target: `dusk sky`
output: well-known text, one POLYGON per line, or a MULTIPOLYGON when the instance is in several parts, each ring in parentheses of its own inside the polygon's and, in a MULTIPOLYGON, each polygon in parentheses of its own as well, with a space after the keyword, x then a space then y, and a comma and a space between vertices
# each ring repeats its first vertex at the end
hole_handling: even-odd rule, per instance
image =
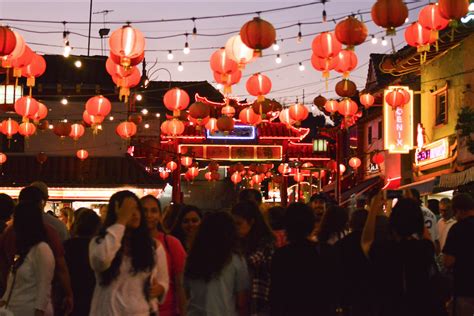
MULTIPOLYGON (((311 3, 311 1, 230 1, 226 0, 214 1, 102 1, 94 0, 93 11, 114 10, 106 16, 106 21, 131 21, 133 26, 138 28, 147 36, 163 36, 175 34, 191 33, 193 26, 192 17, 260 11, 303 3, 311 3), (188 21, 143 24, 134 24, 133 21, 168 19, 173 18, 189 18, 188 21)), ((301 100, 304 90, 306 103, 311 102, 314 97, 320 93, 327 97, 334 96, 333 88, 336 81, 329 81, 329 92, 325 92, 325 85, 320 73, 314 70, 309 61, 311 54, 311 43, 315 35, 307 36, 303 35, 334 29, 335 25, 332 21, 322 24, 302 25, 303 42, 299 44, 293 39, 279 41, 282 63, 278 65, 274 62, 277 53, 271 48, 264 51, 264 57, 248 65, 244 72, 244 77, 260 70, 272 78, 273 86, 270 96, 286 103, 294 102, 297 97, 301 100), (298 62, 302 62, 306 69, 302 72, 298 68, 298 62)), ((151 63, 158 59, 158 67, 168 68, 172 75, 172 80, 179 81, 214 80, 209 65, 209 57, 215 49, 197 50, 195 48, 223 47, 230 35, 209 37, 199 36, 195 39, 189 38, 191 53, 185 56, 182 51, 186 37, 180 36, 168 39, 147 39, 147 50, 165 50, 161 52, 147 51, 146 56, 147 62, 151 63), (167 59, 167 50, 173 50, 174 59, 171 63, 167 59), (177 67, 179 60, 183 63, 184 71, 178 72, 177 67)), ((90 1, 86 0, 76 1, 4 1, 0 2, 0 18, 5 19, 14 19, 88 22, 90 1)), ((55 54, 62 54, 62 40, 63 24, 57 23, 3 22, 20 32, 32 49, 40 53, 55 54), (54 34, 36 34, 25 31, 58 32, 54 34)), ((300 22, 321 22, 323 6, 319 3, 310 6, 282 11, 262 14, 261 17, 269 21, 276 27, 280 27, 300 22)), ((367 22, 369 34, 376 34, 380 41, 375 45, 369 42, 355 48, 359 61, 357 70, 349 76, 361 88, 365 85, 369 53, 385 53, 391 51, 390 38, 386 47, 380 44, 384 31, 371 22, 367 22)), ((237 34, 241 26, 255 15, 203 20, 197 20, 196 25, 198 33, 213 34, 233 31, 237 34)), ((333 0, 326 4, 328 19, 339 18, 362 11, 364 20, 370 20, 370 9, 375 1, 349 1, 333 0)), ((66 24, 67 30, 85 35, 70 35, 70 44, 73 48, 72 55, 86 55, 88 24, 66 24)), ((277 39, 296 36, 298 32, 298 26, 277 31, 277 39)), ((91 39, 91 55, 101 55, 101 39, 91 39)), ((234 94, 242 97, 246 96, 245 77, 234 89, 234 94)), ((393 41, 397 49, 404 47, 403 31, 399 31, 393 41)), ((159 71, 153 79, 168 81, 169 77, 165 71, 159 71)), ((419 9, 412 9, 409 16, 410 23, 417 19, 419 9)), ((94 24, 92 28, 92 35, 98 38, 98 31, 102 24, 94 24)), ((103 14, 93 14, 93 22, 103 22, 103 14)), ((114 31, 120 24, 109 24, 105 25, 114 31)), ((410 9, 419 6, 424 3, 408 3, 410 9)), ((105 40, 106 49, 104 54, 108 54, 108 44, 105 40)), ((338 73, 332 72, 331 78, 337 77, 338 73)))

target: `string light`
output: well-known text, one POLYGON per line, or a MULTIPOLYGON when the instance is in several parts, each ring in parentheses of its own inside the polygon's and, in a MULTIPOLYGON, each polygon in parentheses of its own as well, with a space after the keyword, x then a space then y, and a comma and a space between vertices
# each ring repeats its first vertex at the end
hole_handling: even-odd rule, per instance
POLYGON ((182 62, 179 62, 178 64, 178 68, 177 66, 178 71, 182 72, 184 69, 183 64, 182 66, 182 62))
POLYGON ((161 114, 160 116, 160 113, 156 113, 155 117, 156 116, 158 118, 160 118, 161 114))
POLYGON ((145 108, 144 109, 143 108, 141 112, 143 115, 147 115, 148 114, 148 110, 145 108))
POLYGON ((194 41, 197 37, 197 34, 196 19, 194 16, 192 19, 193 23, 192 38, 194 41))
POLYGON ((171 61, 172 60, 174 59, 174 54, 173 56, 172 50, 169 50, 168 54, 167 55, 167 59, 171 61))
POLYGON ((69 122, 68 121, 66 118, 62 121, 65 123, 69 122))
POLYGON ((141 94, 137 94, 135 98, 136 98, 137 101, 141 101, 143 98, 141 94))
POLYGON ((68 40, 64 42, 66 43, 65 44, 63 52, 63 56, 66 58, 70 56, 70 53, 72 49, 71 48, 68 40))
POLYGON ((372 36, 371 43, 374 44, 374 45, 378 43, 378 39, 373 35, 372 36))
POLYGON ((60 102, 62 103, 60 104, 67 105, 68 104, 68 100, 66 98, 62 98, 60 102))
POLYGON ((381 42, 382 46, 387 46, 388 44, 387 39, 386 41, 385 37, 382 37, 382 41, 381 42))
POLYGON ((305 67, 302 62, 299 62, 299 69, 300 71, 304 71, 305 69, 305 67))
POLYGON ((282 58, 281 60, 280 54, 277 54, 275 61, 277 64, 283 63, 282 62, 282 58))
POLYGON ((298 30, 297 40, 296 40, 298 44, 301 44, 302 42, 302 35, 301 28, 301 24, 299 21, 298 25, 299 31, 298 30))
POLYGON ((49 124, 48 128, 51 130, 55 127, 51 124, 49 124))
POLYGON ((280 47, 276 40, 275 39, 274 45, 273 43, 272 47, 274 51, 278 51, 280 48, 280 47))
POLYGON ((109 118, 110 121, 113 121, 114 119, 113 115, 112 117, 111 115, 109 118))
POLYGON ((144 128, 147 129, 151 126, 147 123, 145 125, 144 123, 144 128))
POLYGON ((183 53, 187 55, 188 53, 189 55, 190 51, 188 40, 188 33, 185 34, 186 40, 185 45, 183 49, 183 53))
POLYGON ((81 68, 82 66, 82 62, 80 60, 76 60, 74 64, 76 68, 81 68))
POLYGON ((409 18, 408 16, 405 20, 405 23, 408 23, 409 22, 409 18))

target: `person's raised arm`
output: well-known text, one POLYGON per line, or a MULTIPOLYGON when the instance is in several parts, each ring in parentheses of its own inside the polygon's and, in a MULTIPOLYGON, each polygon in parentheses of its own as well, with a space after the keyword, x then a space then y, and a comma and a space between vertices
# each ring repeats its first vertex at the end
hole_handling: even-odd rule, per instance
POLYGON ((361 242, 361 247, 366 257, 370 256, 369 255, 370 249, 375 238, 375 233, 376 219, 377 215, 383 214, 383 194, 384 193, 380 192, 374 196, 371 202, 369 209, 369 213, 362 233, 361 242))

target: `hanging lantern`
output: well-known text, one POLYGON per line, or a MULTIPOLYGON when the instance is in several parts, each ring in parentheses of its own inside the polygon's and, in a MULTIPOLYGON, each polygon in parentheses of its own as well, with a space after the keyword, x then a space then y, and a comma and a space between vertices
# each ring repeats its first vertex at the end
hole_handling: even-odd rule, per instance
POLYGON ((289 115, 291 119, 295 121, 295 125, 298 126, 308 117, 309 112, 307 108, 303 105, 298 103, 295 103, 289 107, 289 115))
POLYGON ((180 117, 179 116, 180 111, 184 110, 188 107, 190 100, 189 96, 186 91, 183 90, 178 88, 174 88, 169 90, 165 93, 163 101, 165 105, 168 110, 173 111, 173 115, 176 117, 180 117))
POLYGON ((334 69, 335 71, 340 73, 343 74, 343 78, 347 78, 352 70, 354 70, 357 66, 358 62, 357 55, 351 50, 341 50, 337 56, 335 57, 337 60, 337 64, 334 69))
POLYGON ((279 165, 278 170, 280 173, 280 174, 284 175, 288 173, 289 173, 290 169, 289 165, 287 163, 283 163, 279 165))
POLYGON ((248 107, 241 110, 239 116, 240 121, 244 124, 253 125, 255 125, 261 121, 261 116, 255 113, 252 107, 248 107))
POLYGON ((109 42, 110 49, 113 54, 120 57, 120 61, 119 64, 125 67, 129 67, 131 64, 131 59, 139 57, 144 52, 145 48, 145 39, 143 35, 139 30, 135 29, 129 25, 126 25, 115 31, 110 35, 109 42))
POLYGON ((91 115, 86 111, 84 111, 83 114, 83 120, 87 125, 91 126, 95 126, 102 123, 104 119, 104 117, 100 116, 95 116, 91 115))
POLYGON ((208 166, 209 171, 213 172, 217 172, 219 168, 219 164, 215 161, 211 161, 208 166))
POLYGON ((33 98, 29 96, 25 96, 18 99, 15 103, 14 107, 16 113, 21 116, 25 119, 29 118, 33 119, 38 111, 39 109, 39 105, 37 101, 33 98))
POLYGON ((242 71, 238 70, 227 76, 226 80, 221 80, 223 79, 221 75, 215 72, 213 72, 214 80, 218 83, 224 86, 224 94, 228 94, 232 92, 232 85, 234 85, 240 82, 242 75, 242 71))
POLYGON ((190 167, 186 173, 190 175, 193 178, 197 177, 199 174, 199 168, 197 167, 190 167))
POLYGON ((439 12, 442 17, 453 21, 453 26, 457 25, 454 21, 461 19, 462 17, 466 16, 469 11, 469 4, 470 6, 469 0, 439 0, 438 2, 439 12))
POLYGON ((27 78, 27 86, 32 88, 35 84, 35 78, 39 77, 40 76, 45 72, 46 68, 46 63, 45 59, 41 56, 37 54, 34 54, 32 59, 30 63, 26 65, 22 68, 22 76, 27 78))
POLYGON ((140 83, 141 77, 140 71, 139 71, 137 67, 132 67, 130 71, 131 71, 131 74, 125 77, 112 76, 112 78, 113 82, 118 86, 116 87, 120 87, 119 98, 121 101, 123 98, 126 103, 130 94, 130 88, 132 88, 136 86, 140 83))
POLYGON ((122 122, 118 125, 116 129, 116 133, 123 139, 128 140, 135 135, 137 131, 137 126, 132 122, 127 122, 122 122))
POLYGON ((181 157, 181 165, 183 165, 185 167, 189 167, 191 166, 193 162, 193 158, 188 156, 185 156, 181 157))
POLYGON ((36 155, 36 159, 38 163, 42 164, 46 162, 48 158, 48 157, 44 152, 40 152, 36 155))
POLYGON ((288 126, 291 126, 296 123, 295 122, 291 117, 289 112, 289 108, 285 108, 287 109, 284 109, 280 112, 279 117, 280 122, 283 123, 288 126))
POLYGON ((175 137, 180 135, 184 133, 185 127, 183 122, 177 119, 173 119, 171 120, 167 120, 162 123, 161 128, 161 132, 166 135, 175 137))
POLYGON ((133 71, 133 68, 139 70, 135 67, 124 67, 117 63, 110 57, 108 57, 106 61, 106 71, 108 72, 111 77, 123 78, 127 77, 131 75, 133 71))
POLYGON ((353 168, 354 169, 356 169, 360 167, 361 165, 361 160, 357 157, 353 157, 349 159, 349 166, 353 168))
MULTIPOLYGON (((411 47, 416 47, 418 52, 422 52, 429 51, 430 43, 434 42, 431 37, 431 31, 425 28, 418 22, 413 22, 405 31, 405 39, 408 45, 413 46, 411 47)), ((423 59, 420 60, 423 62, 423 59)))
POLYGON ((336 100, 329 99, 325 104, 324 108, 326 111, 327 112, 331 114, 335 113, 338 110, 339 102, 336 100))
POLYGON ((336 57, 326 58, 319 57, 313 53, 311 57, 311 63, 314 69, 322 72, 323 78, 329 78, 330 71, 335 69, 336 65, 337 67, 338 60, 336 57))
POLYGON ((257 174, 252 176, 252 180, 253 180, 255 184, 259 184, 264 180, 265 176, 260 174, 257 174))
POLYGON ((264 96, 270 92, 272 87, 272 83, 269 77, 266 76, 260 73, 253 74, 255 75, 250 76, 246 83, 246 88, 250 95, 256 96, 258 101, 262 101, 266 98, 264 96))
POLYGON ((393 108, 395 108, 403 106, 410 101, 410 95, 408 94, 404 93, 404 89, 395 89, 386 94, 385 101, 393 108), (408 99, 407 96, 407 94, 408 95, 408 99))
POLYGON ((192 118, 196 119, 199 123, 204 119, 210 115, 210 108, 208 104, 201 102, 194 102, 189 108, 189 114, 192 118))
POLYGON ((313 104, 319 108, 317 109, 321 109, 324 108, 325 104, 326 104, 327 100, 324 96, 320 95, 319 95, 313 99, 313 104))
POLYGON ((408 9, 405 3, 401 0, 377 0, 375 4, 372 7, 371 13, 372 19, 375 24, 386 29, 386 35, 388 36, 396 34, 396 28, 404 24, 406 19, 408 16, 408 9))
POLYGON ((144 52, 140 55, 131 59, 130 60, 130 65, 128 66, 122 66, 121 63, 121 57, 117 55, 116 55, 111 51, 109 55, 110 59, 116 64, 121 66, 125 68, 129 68, 130 67, 135 68, 133 67, 139 64, 143 61, 145 56, 145 52, 144 52))
POLYGON ((90 98, 86 103, 85 108, 87 112, 91 115, 96 116, 100 116, 105 117, 110 113, 111 109, 111 105, 110 101, 106 98, 104 96, 100 95, 101 96, 95 96, 90 98))
POLYGON ((434 40, 438 40, 438 32, 446 28, 449 24, 449 20, 443 17, 440 12, 439 5, 432 3, 427 4, 420 12, 418 21, 421 26, 431 31, 431 36, 429 37, 434 40))
POLYGON ((188 116, 188 119, 190 123, 190 126, 196 125, 196 130, 199 131, 200 131, 202 126, 205 126, 208 122, 210 118, 209 116, 202 119, 196 119, 190 116, 188 116))
POLYGON ((252 105, 252 108, 255 113, 261 115, 263 119, 264 118, 266 117, 267 113, 273 110, 274 102, 266 98, 262 101, 255 100, 252 105))
POLYGON ((305 178, 303 174, 298 172, 298 173, 295 174, 293 178, 294 178, 295 182, 299 183, 304 181, 304 177, 305 178))
POLYGON ((240 70, 244 69, 246 64, 252 61, 254 54, 254 50, 245 45, 242 40, 239 34, 230 38, 226 43, 225 48, 228 58, 229 58, 238 63, 238 67, 240 70))
POLYGON ((366 26, 364 22, 360 21, 353 16, 349 16, 348 18, 339 22, 336 26, 335 31, 335 35, 339 42, 343 44, 348 46, 348 49, 352 50, 356 46, 364 43, 368 35, 368 31, 366 26))
POLYGON ((13 52, 16 46, 17 41, 14 32, 9 28, 5 26, 0 26, 0 57, 6 56, 13 52))
POLYGON ((352 81, 348 79, 343 79, 337 83, 335 87, 335 90, 338 95, 342 97, 351 97, 355 95, 357 91, 357 88, 356 84, 352 81))
POLYGON ((235 185, 241 182, 242 180, 242 178, 239 172, 234 172, 231 176, 231 180, 235 185))
POLYGON ((14 77, 18 78, 21 77, 22 73, 22 68, 31 63, 35 54, 26 44, 25 48, 23 53, 18 57, 11 60, 11 67, 12 65, 14 71, 13 72, 14 77))
POLYGON ((184 178, 189 182, 194 180, 194 179, 190 174, 186 172, 184 175, 184 178))
POLYGON ((208 122, 205 124, 205 128, 211 133, 213 133, 217 131, 218 130, 217 123, 217 119, 215 118, 210 118, 208 122))
POLYGON ((36 132, 36 128, 34 124, 29 122, 23 122, 23 123, 19 125, 19 129, 18 130, 19 134, 25 137, 26 138, 28 138, 36 132))
POLYGON ((177 163, 174 161, 170 161, 166 164, 166 168, 172 171, 176 170, 177 168, 177 163))
POLYGON ((87 150, 81 149, 79 150, 78 150, 76 154, 77 158, 78 158, 83 161, 84 160, 88 158, 89 154, 87 150))
POLYGON ((369 108, 370 107, 374 104, 375 100, 374 96, 373 96, 369 93, 365 93, 361 95, 360 96, 360 102, 365 108, 369 108))
POLYGON ((233 60, 229 58, 224 48, 220 48, 214 52, 211 56, 210 61, 210 66, 213 72, 214 72, 221 76, 222 81, 226 81, 230 75, 238 70, 238 63, 233 60))
POLYGON ((322 32, 313 39, 312 46, 313 54, 320 58, 326 59, 330 58, 337 57, 342 48, 342 46, 333 33, 329 32, 322 32))
POLYGON ((218 130, 224 132, 224 133, 228 133, 234 129, 234 121, 233 119, 226 116, 223 116, 218 119, 217 120, 216 125, 218 130))
MULTIPOLYGON (((14 49, 8 54, 4 55, 1 59, 1 66, 4 68, 11 68, 12 66, 12 61, 17 58, 21 56, 24 52, 25 50, 26 44, 22 36, 18 33, 14 31, 12 31, 15 37, 16 43, 14 49)), ((8 46, 8 45, 5 41, 0 38, 0 43, 5 43, 4 47, 8 46)), ((0 48, 0 51, 4 49, 0 48)))
POLYGON ((326 167, 327 169, 332 171, 336 171, 337 167, 337 165, 336 161, 333 160, 329 160, 326 165, 326 167))
POLYGON ((0 153, 0 165, 3 165, 7 160, 7 155, 3 153, 0 153))
POLYGON ((71 131, 69 135, 74 141, 76 141, 85 134, 85 129, 83 125, 81 124, 77 124, 77 123, 71 125, 71 131))
POLYGON ((60 122, 54 126, 53 131, 56 135, 63 139, 71 134, 71 124, 67 122, 60 122))
POLYGON ((162 179, 164 180, 168 178, 169 176, 169 172, 163 171, 162 170, 159 174, 162 179))
POLYGON ((48 109, 43 103, 39 102, 38 103, 38 111, 34 114, 33 118, 36 124, 37 123, 46 118, 48 113, 48 109))
POLYGON ((227 105, 223 107, 221 111, 222 114, 229 117, 234 117, 235 113, 235 108, 229 105, 227 105))
POLYGON ((206 172, 204 176, 206 180, 211 181, 213 180, 212 173, 213 172, 206 172))
POLYGON ((344 99, 343 101, 339 102, 338 108, 338 112, 342 115, 346 117, 348 116, 352 116, 357 113, 358 109, 357 103, 353 101, 350 99, 344 99))
POLYGON ((272 24, 258 17, 254 18, 243 25, 240 31, 240 36, 243 43, 248 47, 254 50, 255 56, 262 56, 262 50, 268 48, 273 45, 276 39, 276 32, 272 24))
POLYGON ((377 152, 379 153, 374 154, 371 159, 373 163, 379 165, 383 163, 384 161, 384 156, 381 152, 377 152))

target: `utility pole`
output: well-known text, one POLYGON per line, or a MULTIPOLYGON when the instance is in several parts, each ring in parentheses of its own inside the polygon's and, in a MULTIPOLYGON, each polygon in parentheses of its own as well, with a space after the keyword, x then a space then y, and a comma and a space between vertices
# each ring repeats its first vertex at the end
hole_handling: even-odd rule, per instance
POLYGON ((90 49, 91 33, 92 15, 93 0, 90 0, 90 9, 89 22, 88 37, 88 41, 87 56, 90 56, 90 49))

